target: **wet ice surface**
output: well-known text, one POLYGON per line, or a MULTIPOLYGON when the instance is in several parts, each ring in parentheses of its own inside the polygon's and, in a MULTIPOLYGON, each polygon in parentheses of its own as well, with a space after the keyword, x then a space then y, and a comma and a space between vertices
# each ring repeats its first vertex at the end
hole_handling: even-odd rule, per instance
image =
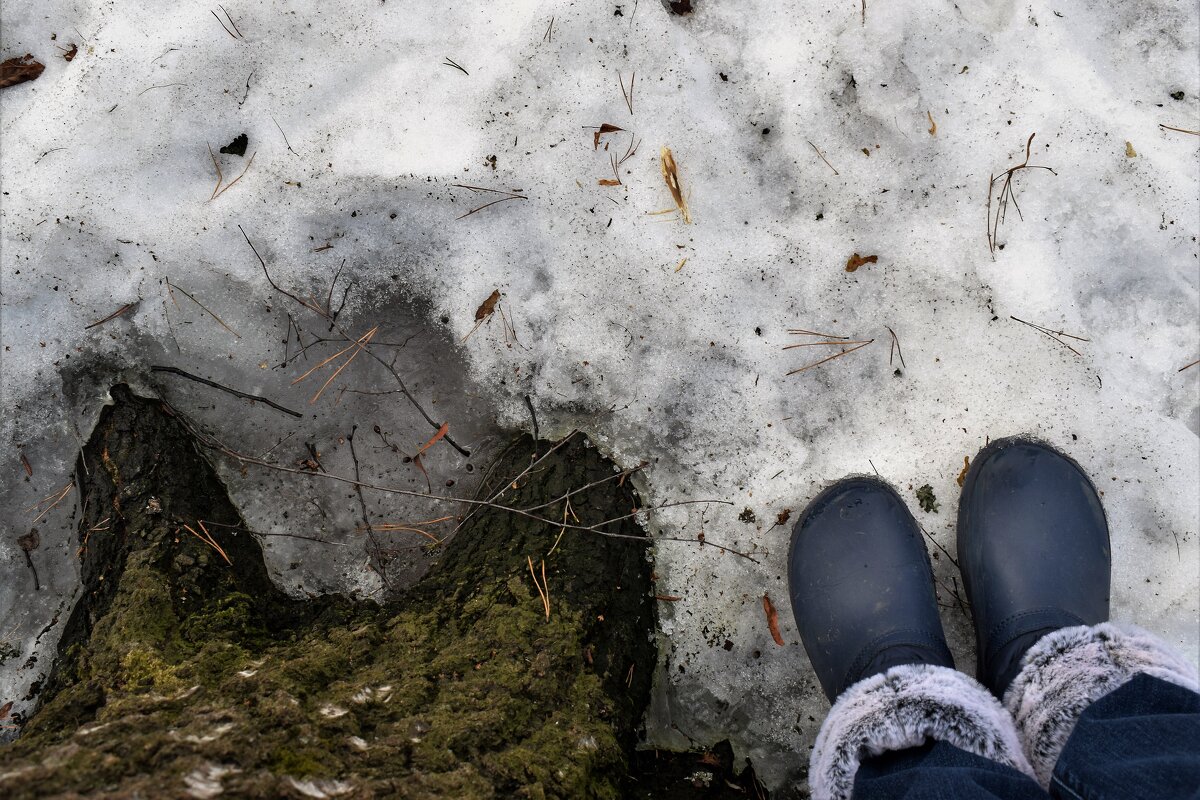
MULTIPOLYGON (((341 287, 355 281, 338 324, 408 346, 388 351, 420 400, 468 447, 494 447, 494 424, 529 428, 528 394, 546 436, 581 427, 624 467, 648 460, 639 485, 648 504, 711 499, 650 514, 655 546, 658 592, 683 599, 661 604, 663 664, 646 730, 650 744, 685 746, 730 738, 774 787, 796 779, 826 707, 794 631, 784 578, 789 526, 774 523, 840 475, 877 471, 900 488, 930 536, 952 554, 957 475, 987 438, 1027 431, 1074 455, 1102 488, 1114 538, 1114 610, 1197 656, 1199 367, 1178 371, 1198 357, 1198 137, 1158 127, 1198 128, 1197 8, 1163 1, 1131 5, 902 2, 834 7, 772 2, 698 3, 692 16, 671 15, 658 3, 497 3, 448 8, 401 3, 227 4, 238 33, 227 33, 204 5, 6 2, 2 55, 37 54, 48 68, 39 81, 3 91, 3 398, 8 477, 0 483, 0 636, 16 653, 0 663, 0 694, 21 700, 46 669, 58 628, 43 631, 76 588, 71 498, 37 522, 39 593, 17 542, 37 512, 24 510, 69 481, 73 455, 114 379, 159 391, 233 448, 296 465, 314 442, 329 473, 353 474, 346 436, 355 423, 363 472, 389 485, 424 489, 424 477, 403 460, 434 432, 400 396, 352 394, 395 389, 394 379, 366 357, 349 366, 314 405, 307 404, 324 376, 290 383, 341 346, 323 342, 287 366, 290 312, 310 339, 322 332, 314 316, 271 290, 237 226, 253 239, 282 287, 323 302, 342 261, 341 287), (988 177, 1020 162, 1033 132, 1030 162, 1056 170, 1022 172, 993 259, 984 233, 988 177), (148 365, 169 364, 305 412, 301 421, 159 372, 148 365), (838 351, 827 345, 792 349, 796 327, 875 343, 797 375, 786 374, 838 351), (672 148, 693 222, 657 212, 675 206, 661 175, 660 148, 672 148), (217 177, 208 153, 247 132, 247 156, 217 155, 227 184, 254 158, 241 181, 210 202, 217 177), (478 306, 497 288, 516 343, 497 314, 468 339, 478 306), (785 647, 774 645, 761 608, 764 592, 778 605, 785 647), (167 276, 239 333, 236 338, 183 296, 167 297, 167 276), (524 195, 456 220, 497 196, 453 184, 517 191, 524 195), (1087 339, 1065 346, 1013 317, 1087 339), (939 512, 917 511, 916 489, 930 484, 939 512), (880 258, 850 274, 843 267, 854 252, 880 258), (81 52, 67 64, 53 47, 75 41, 81 52), (134 300, 140 304, 111 322, 84 328, 134 300), (699 534, 756 560, 698 545, 699 534), (890 327, 905 356, 889 358, 890 327), (624 129, 593 141, 602 122, 624 129)), ((368 557, 358 497, 345 485, 219 463, 250 526, 262 532, 316 535, 337 545, 268 536, 268 559, 291 592, 381 591, 368 557)), ((970 629, 954 598, 956 569, 932 547, 951 644, 964 669, 973 663, 970 629)), ((432 482, 444 494, 469 491, 465 460, 443 443, 430 452, 432 482)), ((370 519, 395 523, 425 512, 368 492, 370 519)))

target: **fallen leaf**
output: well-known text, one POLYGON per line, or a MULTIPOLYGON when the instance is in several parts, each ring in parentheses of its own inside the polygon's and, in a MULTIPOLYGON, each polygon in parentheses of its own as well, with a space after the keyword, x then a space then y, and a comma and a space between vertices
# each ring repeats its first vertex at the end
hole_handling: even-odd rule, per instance
POLYGON ((862 266, 869 263, 878 263, 878 255, 860 256, 856 251, 848 260, 845 267, 845 271, 852 273, 862 266))
POLYGON ((244 156, 246 152, 248 144, 248 138, 247 134, 243 133, 234 138, 229 144, 220 148, 219 152, 225 154, 230 154, 240 156, 244 156))
POLYGON ((691 224, 690 212, 679 180, 677 167, 670 149, 663 146, 660 155, 662 174, 685 224, 691 224))
POLYGON ((785 642, 781 634, 778 623, 778 615, 776 610, 770 599, 768 594, 764 594, 763 599, 763 608, 767 618, 769 629, 773 639, 778 646, 785 646, 785 642))
POLYGON ((0 706, 0 720, 6 719, 10 712, 13 705, 13 701, 9 701, 2 706, 0 706))
POLYGON ((957 478, 957 484, 960 488, 963 487, 964 483, 970 464, 968 456, 964 456, 964 465, 957 478))
POLYGON ((598 149, 601 136, 610 133, 622 131, 625 129, 608 123, 603 123, 594 133, 594 150, 598 149))
POLYGON ((41 75, 45 68, 43 64, 39 62, 29 53, 22 57, 13 58, 0 62, 0 89, 5 88, 36 79, 41 75))
POLYGON ((1134 148, 1131 142, 1126 141, 1125 146, 1125 153, 1127 157, 1132 158, 1137 157, 1137 153, 1134 148))
POLYGON ((791 508, 786 508, 777 515, 776 525, 781 526, 785 525, 789 521, 791 514, 791 508))
POLYGON ((927 111, 927 116, 930 123, 929 134, 936 137, 937 133, 937 125, 932 117, 931 112, 927 111))
POLYGON ((29 553, 36 549, 40 544, 40 536, 37 528, 32 528, 29 533, 21 536, 17 539, 17 543, 24 552, 29 553))
POLYGON ((488 317, 494 312, 495 307, 501 296, 499 289, 493 291, 485 301, 478 308, 475 315, 475 319, 479 321, 488 317))
POLYGON ((64 52, 63 57, 64 61, 71 62, 75 58, 78 52, 78 47, 76 44, 72 43, 69 48, 69 49, 64 52))
POLYGON ((621 181, 614 179, 598 179, 598 184, 602 186, 617 186, 621 185, 621 181))

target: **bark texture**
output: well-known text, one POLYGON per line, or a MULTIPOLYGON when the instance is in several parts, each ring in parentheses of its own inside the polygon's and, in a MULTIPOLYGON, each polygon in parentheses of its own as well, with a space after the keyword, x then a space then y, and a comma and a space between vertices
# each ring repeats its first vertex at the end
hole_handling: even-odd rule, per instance
MULTIPOLYGON (((58 664, 43 690, 43 703, 17 741, 0 749, 0 781, 6 797, 187 797, 608 798, 626 794, 630 759, 654 666, 654 607, 645 543, 567 531, 555 545, 559 530, 486 508, 472 515, 430 574, 401 600, 381 606, 328 597, 312 601, 291 600, 270 583, 258 541, 244 527, 219 480, 182 426, 159 402, 137 397, 120 385, 80 457, 77 478, 85 504, 79 537, 84 591, 66 627, 58 664), (526 560, 544 561, 551 609, 548 620, 526 560), (213 545, 187 531, 203 519, 213 545)), ((505 491, 504 502, 518 507, 543 503, 613 474, 613 467, 581 440, 573 441, 505 491)), ((638 504, 629 487, 612 479, 570 497, 573 511, 585 525, 627 513, 638 504)), ((493 492, 531 463, 536 443, 519 439, 490 471, 493 492)), ((541 511, 552 519, 564 512, 558 503, 541 511)), ((641 536, 632 523, 620 532, 641 536)))

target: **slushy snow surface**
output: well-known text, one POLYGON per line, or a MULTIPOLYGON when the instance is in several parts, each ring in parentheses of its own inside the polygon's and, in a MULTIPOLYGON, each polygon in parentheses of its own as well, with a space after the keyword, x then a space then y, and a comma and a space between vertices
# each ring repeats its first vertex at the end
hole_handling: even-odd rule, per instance
MULTIPOLYGON (((112 382, 160 394, 232 449, 301 468, 315 455, 326 472, 383 484, 461 497, 502 441, 495 426, 532 429, 532 405, 544 437, 580 428, 623 467, 648 462, 637 483, 649 508, 647 516, 660 595, 661 661, 645 742, 675 748, 731 740, 771 787, 800 792, 810 745, 827 709, 793 625, 785 577, 790 523, 817 491, 845 474, 879 472, 903 493, 929 536, 945 624, 961 668, 972 669, 973 645, 952 562, 958 475, 988 438, 1029 432, 1075 456, 1102 489, 1114 541, 1114 616, 1154 631, 1197 658, 1200 371, 1198 317, 1198 145, 1200 122, 1196 4, 901 0, 863 4, 696 0, 693 14, 677 15, 658 2, 261 2, 191 3, 5 0, 0 41, 3 58, 32 53, 48 66, 41 78, 0 93, 3 198, 3 478, 0 482, 0 700, 27 714, 77 589, 77 491, 34 521, 65 484, 112 382), (440 441, 427 455, 430 482, 405 460, 434 434, 378 360, 360 357, 310 403, 330 369, 292 381, 347 345, 312 313, 272 289, 238 225, 267 261, 277 284, 304 300, 341 308, 337 325, 355 339, 379 325, 372 348, 472 458, 440 441), (988 178, 1023 162, 1030 134, 1029 168, 1013 174, 1015 196, 989 248, 988 178), (298 419, 149 366, 172 366, 301 411, 298 419), (691 223, 685 222, 663 177, 662 148, 670 148, 691 223), (850 349, 791 328, 873 343, 800 372, 788 373, 850 349), (38 586, 17 539, 36 526, 38 586), (762 595, 776 604, 784 646, 771 639, 762 595), (497 289, 501 300, 475 333, 477 308, 497 289), (939 510, 919 511, 916 490, 928 483, 939 510), (245 132, 245 156, 217 152, 245 132), (847 272, 853 253, 879 259, 847 272)), ((325 480, 217 461, 236 502, 263 539, 275 578, 294 594, 340 591, 375 597, 423 568, 419 537, 380 533, 394 560, 381 570, 362 528, 439 510, 325 480)))

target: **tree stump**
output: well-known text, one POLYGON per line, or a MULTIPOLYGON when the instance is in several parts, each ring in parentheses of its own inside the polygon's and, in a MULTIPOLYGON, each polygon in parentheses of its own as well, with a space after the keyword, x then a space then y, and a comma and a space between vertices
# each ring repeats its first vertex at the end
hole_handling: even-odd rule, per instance
MULTIPOLYGON (((76 465, 84 506, 79 532, 83 589, 60 644, 59 659, 19 740, 0 748, 0 781, 6 797, 171 797, 608 798, 622 796, 655 662, 655 616, 646 543, 631 520, 618 529, 630 539, 553 529, 497 508, 476 508, 427 577, 397 600, 380 605, 331 596, 309 601, 291 599, 271 584, 257 539, 249 533, 212 468, 183 426, 159 401, 141 398, 119 385, 76 465)), ((545 503, 613 475, 613 467, 581 439, 569 441, 513 485, 540 445, 527 437, 515 441, 494 466, 483 497, 506 485, 502 503, 519 508, 545 503)), ((571 507, 584 526, 629 513, 638 503, 626 481, 607 480, 570 496, 571 507)), ((561 501, 541 511, 551 519, 563 513, 561 501)))

